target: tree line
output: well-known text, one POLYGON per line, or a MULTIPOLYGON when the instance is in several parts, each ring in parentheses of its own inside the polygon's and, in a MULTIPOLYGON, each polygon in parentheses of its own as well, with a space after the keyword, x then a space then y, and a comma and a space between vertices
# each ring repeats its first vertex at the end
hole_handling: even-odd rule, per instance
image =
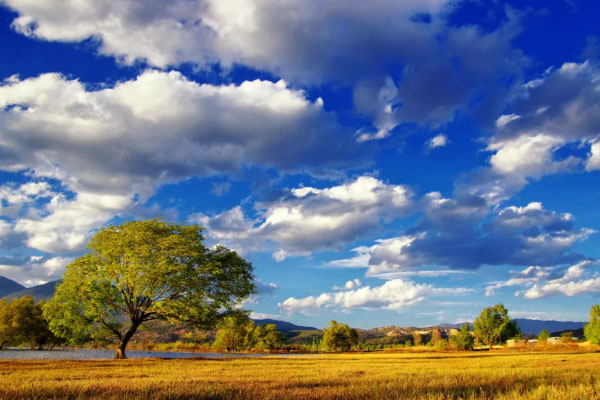
MULTIPOLYGON (((62 283, 57 286, 54 296, 50 301, 37 303, 30 297, 0 302, 0 347, 27 344, 39 348, 60 343, 78 345, 88 342, 116 344, 115 358, 126 358, 127 345, 140 327, 151 321, 164 321, 207 330, 217 327, 215 347, 227 351, 254 349, 272 350, 282 345, 284 338, 274 325, 255 326, 246 313, 237 309, 241 303, 256 292, 252 265, 233 251, 222 246, 208 248, 203 244, 202 228, 197 225, 176 224, 154 219, 145 221, 132 221, 99 229, 88 245, 89 253, 76 259, 67 266, 62 283)), ((508 312, 502 304, 484 309, 474 323, 472 333, 468 324, 463 325, 458 333, 450 337, 450 344, 456 348, 466 350, 473 348, 476 339, 490 348, 520 334, 518 325, 508 317, 508 312)), ((347 325, 332 321, 324 332, 318 349, 334 351, 346 351, 359 346, 359 333, 347 325)), ((589 341, 597 344, 600 340, 600 306, 592 306, 590 322, 584 330, 589 341)), ((414 343, 420 345, 421 337, 415 334, 414 343)), ((444 339, 436 336, 435 341, 445 345, 444 339)))
POLYGON ((41 349, 47 347, 51 348, 64 342, 59 338, 49 329, 49 325, 46 319, 43 315, 44 301, 36 302, 32 296, 25 296, 20 298, 16 298, 11 301, 4 299, 0 300, 0 349, 10 346, 21 346, 25 345, 34 348, 41 349))

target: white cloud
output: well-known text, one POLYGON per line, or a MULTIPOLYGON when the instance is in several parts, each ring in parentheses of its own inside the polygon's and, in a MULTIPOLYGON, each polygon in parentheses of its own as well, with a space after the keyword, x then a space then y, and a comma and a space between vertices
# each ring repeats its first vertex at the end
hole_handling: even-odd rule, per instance
POLYGON ((565 143, 561 138, 543 134, 538 134, 533 136, 526 135, 500 141, 494 141, 488 145, 488 150, 496 152, 490 157, 490 163, 493 169, 501 174, 512 175, 516 174, 524 177, 539 177, 546 174, 563 170, 571 166, 578 161, 573 159, 566 162, 553 161, 553 153, 565 143))
POLYGON ((444 147, 449 143, 448 137, 444 134, 443 133, 435 136, 429 140, 426 144, 427 149, 433 149, 437 148, 444 147))
POLYGON ((58 180, 74 196, 68 197, 49 192, 45 182, 35 182, 8 191, 4 186, 0 195, 12 208, 4 211, 14 216, 24 203, 40 197, 53 196, 40 215, 27 215, 15 221, 15 231, 26 234, 28 246, 48 252, 73 251, 80 250, 89 237, 90 230, 104 224, 118 213, 130 211, 144 203, 160 185, 189 178, 237 171, 244 166, 276 167, 281 170, 303 170, 327 161, 331 165, 343 163, 352 145, 351 134, 345 140, 343 131, 319 103, 306 100, 303 92, 289 89, 284 82, 248 81, 238 85, 202 85, 188 80, 176 72, 146 71, 134 80, 119 83, 113 88, 89 90, 78 81, 68 80, 57 74, 46 74, 26 80, 11 79, 0 86, 0 169, 11 171, 29 170, 34 179, 47 178, 58 180))
POLYGON ((99 51, 129 64, 139 59, 161 68, 188 62, 204 67, 219 63, 226 68, 238 63, 273 73, 292 81, 312 85, 328 80, 354 87, 354 103, 358 111, 372 117, 374 130, 358 137, 363 140, 386 137, 395 126, 404 122, 416 122, 422 124, 442 124, 452 119, 455 112, 463 108, 482 86, 488 89, 484 107, 495 110, 501 103, 495 98, 505 96, 507 91, 498 81, 506 76, 517 76, 524 58, 520 51, 513 49, 511 41, 519 31, 515 14, 507 12, 508 21, 492 32, 471 25, 458 27, 447 23, 446 18, 456 3, 447 0, 409 1, 379 0, 366 3, 360 2, 301 0, 281 2, 277 0, 196 0, 152 1, 118 0, 107 2, 83 0, 76 3, 53 0, 33 3, 28 0, 4 0, 5 4, 20 14, 13 22, 13 28, 25 35, 45 40, 77 42, 92 37, 100 44, 99 51), (418 14, 431 16, 428 24, 413 18, 418 14), (389 76, 402 76, 395 83, 389 76))
POLYGON ((596 293, 600 292, 600 277, 590 279, 562 282, 551 282, 541 285, 535 285, 529 289, 524 293, 524 297, 530 299, 537 299, 547 297, 553 295, 575 296, 584 293, 596 293))
POLYGON ((50 257, 32 256, 17 265, 12 265, 0 263, 0 274, 10 279, 12 279, 26 286, 30 286, 42 284, 51 281, 61 279, 66 266, 74 259, 67 257, 50 257))
POLYGON ((519 115, 513 114, 504 114, 506 115, 501 115, 496 121, 496 127, 499 128, 503 128, 507 126, 510 122, 518 119, 521 118, 519 115))
POLYGON ((521 188, 526 183, 524 178, 538 178, 544 175, 580 168, 585 162, 580 157, 572 155, 560 160, 556 160, 556 151, 569 144, 582 145, 591 143, 590 157, 585 161, 586 170, 594 170, 600 163, 596 156, 600 151, 595 144, 600 136, 600 69, 596 63, 586 61, 581 63, 565 63, 556 70, 548 69, 541 77, 524 84, 520 93, 509 103, 509 107, 513 112, 499 117, 496 122, 497 129, 488 146, 488 150, 495 152, 490 159, 491 167, 497 172, 504 175, 517 175, 522 179, 521 188))
POLYGON ((51 197, 57 195, 51 189, 49 184, 46 182, 37 182, 31 181, 18 186, 16 185, 7 184, 0 186, 0 216, 10 217, 14 218, 24 206, 33 203, 39 199, 51 197))
POLYGON ((341 287, 336 285, 332 287, 332 289, 337 290, 349 290, 357 288, 361 286, 362 286, 362 281, 361 283, 360 279, 356 278, 357 279, 349 280, 342 286, 341 287))
POLYGON ((591 171, 600 169, 600 141, 599 141, 592 143, 590 147, 590 153, 588 158, 586 162, 586 170, 591 171))
POLYGON ((585 260, 565 268, 531 266, 521 271, 511 271, 513 277, 506 281, 495 282, 486 288, 486 295, 493 295, 499 289, 505 287, 521 286, 527 289, 518 291, 514 294, 530 299, 537 299, 547 297, 553 295, 561 295, 572 296, 588 292, 600 292, 600 279, 597 275, 597 271, 591 278, 589 275, 600 263, 598 260, 585 260))
POLYGON ((256 205, 260 215, 257 219, 247 219, 239 206, 220 214, 213 216, 198 214, 190 216, 190 220, 200 223, 208 228, 208 233, 216 240, 243 243, 245 248, 263 250, 273 243, 276 248, 273 256, 278 262, 291 255, 306 255, 312 252, 341 247, 373 229, 379 227, 382 222, 404 216, 412 211, 411 191, 405 186, 387 184, 373 177, 363 176, 347 183, 322 189, 311 187, 302 187, 291 189, 288 196, 276 201, 256 205))
POLYGON ((447 295, 458 295, 470 293, 471 289, 457 288, 437 288, 427 284, 420 284, 400 279, 395 279, 385 282, 382 286, 374 287, 366 286, 358 289, 332 293, 323 293, 316 297, 312 296, 299 299, 291 297, 278 304, 279 309, 284 313, 288 314, 297 313, 308 313, 320 309, 333 309, 346 310, 355 308, 376 309, 380 308, 389 310, 400 311, 408 307, 422 302, 431 297, 447 295))

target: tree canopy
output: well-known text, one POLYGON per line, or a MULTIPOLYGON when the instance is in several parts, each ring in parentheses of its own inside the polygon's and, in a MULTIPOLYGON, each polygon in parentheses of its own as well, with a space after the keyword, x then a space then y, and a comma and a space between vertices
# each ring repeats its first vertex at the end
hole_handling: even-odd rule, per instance
POLYGON ((62 285, 58 285, 54 296, 45 307, 44 312, 50 323, 50 330, 74 343, 89 340, 105 341, 116 338, 119 343, 115 358, 125 358, 126 345, 141 324, 154 320, 164 320, 205 328, 212 328, 223 311, 230 310, 255 291, 252 265, 227 248, 219 246, 211 250, 204 246, 200 227, 196 225, 178 225, 155 219, 144 221, 133 221, 100 229, 87 245, 91 253, 78 258, 67 266, 62 285))
POLYGON ((495 305, 497 306, 485 308, 474 322, 474 331, 479 340, 488 345, 491 351, 494 344, 505 341, 520 334, 520 329, 515 321, 511 321, 508 315, 508 312, 502 304, 495 305))
POLYGON ((0 300, 0 349, 5 346, 28 345, 40 349, 46 346, 53 346, 60 342, 49 329, 47 321, 43 317, 42 312, 44 305, 44 300, 36 303, 33 297, 29 296, 25 296, 20 298, 16 298, 11 301, 5 300, 0 300))
POLYGON ((590 312, 590 319, 589 323, 585 325, 584 330, 584 334, 586 339, 590 342, 594 344, 600 344, 600 305, 596 304, 591 307, 590 312))
POLYGON ((283 345, 285 338, 275 324, 268 324, 261 326, 255 326, 254 322, 248 317, 247 313, 239 311, 235 311, 226 317, 220 320, 216 327, 218 328, 213 346, 218 349, 228 351, 235 351, 255 349, 260 350, 273 350, 283 345))
POLYGON ((359 338, 358 333, 355 329, 351 329, 347 324, 339 323, 334 320, 332 320, 327 328, 323 329, 323 344, 325 348, 330 351, 345 351, 349 350, 354 346, 358 344, 358 340, 359 338))
POLYGON ((451 337, 451 342, 457 349, 462 350, 472 350, 474 345, 474 339, 471 333, 469 324, 465 322, 462 326, 460 331, 451 337))

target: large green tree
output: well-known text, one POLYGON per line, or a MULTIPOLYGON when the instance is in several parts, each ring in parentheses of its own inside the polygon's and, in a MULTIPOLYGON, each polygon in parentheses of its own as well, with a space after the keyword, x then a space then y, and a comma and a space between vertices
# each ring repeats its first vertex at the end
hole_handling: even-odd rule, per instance
POLYGON ((334 320, 332 320, 327 328, 323 329, 323 340, 322 342, 326 350, 333 351, 348 351, 354 346, 358 344, 359 338, 358 333, 355 329, 351 329, 347 324, 339 323, 334 320))
POLYGON ((479 340, 488 345, 490 350, 492 350, 494 344, 505 341, 520 334, 520 329, 515 321, 511 321, 508 315, 508 312, 502 304, 498 304, 493 307, 485 308, 474 322, 474 331, 479 340))
POLYGON ((589 323, 585 325, 584 330, 584 334, 586 339, 590 342, 594 344, 600 344, 600 305, 596 304, 591 307, 590 312, 590 319, 589 323))
POLYGON ((50 322, 50 329, 57 335, 74 342, 90 340, 106 340, 111 337, 118 341, 115 358, 126 358, 126 346, 141 324, 154 320, 164 320, 204 328, 212 328, 223 311, 230 310, 255 291, 252 265, 227 248, 221 246, 211 249, 204 246, 200 227, 196 225, 174 224, 157 219, 143 221, 133 221, 100 229, 87 245, 91 253, 78 258, 67 266, 62 285, 58 285, 54 297, 45 305, 44 314, 50 322))

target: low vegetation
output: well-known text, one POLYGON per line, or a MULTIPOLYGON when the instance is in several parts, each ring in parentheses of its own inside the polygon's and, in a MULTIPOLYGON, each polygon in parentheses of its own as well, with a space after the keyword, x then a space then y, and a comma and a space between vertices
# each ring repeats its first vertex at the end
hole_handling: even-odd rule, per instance
POLYGON ((406 399, 526 399, 591 399, 600 397, 600 353, 553 353, 524 354, 499 352, 426 353, 412 353, 328 354, 311 356, 228 359, 168 360, 56 361, 22 361, 0 362, 0 398, 20 399, 89 398, 118 399, 162 398, 173 399, 406 399))

